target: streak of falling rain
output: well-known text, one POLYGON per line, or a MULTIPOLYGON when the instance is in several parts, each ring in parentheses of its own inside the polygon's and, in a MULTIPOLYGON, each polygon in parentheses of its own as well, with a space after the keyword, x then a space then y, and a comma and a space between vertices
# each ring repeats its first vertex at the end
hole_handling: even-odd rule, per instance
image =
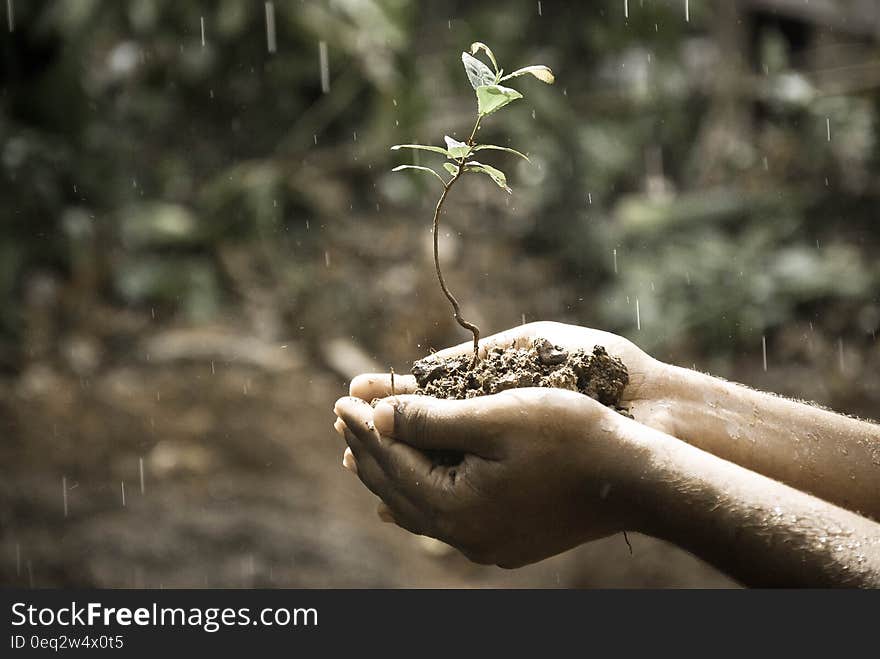
POLYGON ((215 375, 216 373, 215 368, 215 364, 214 360, 211 360, 211 371, 212 375, 215 375))
POLYGON ((67 481, 66 476, 62 476, 62 489, 63 511, 64 517, 67 518, 68 516, 68 494, 67 481))
POLYGON ((322 93, 329 93, 330 89, 329 66, 328 48, 326 41, 319 41, 319 61, 321 85, 322 93))
POLYGON ((686 22, 689 22, 689 0, 685 0, 685 18, 686 22))
POLYGON ((537 5, 537 12, 539 16, 542 16, 542 2, 539 0, 538 0, 537 5))
POLYGON ((522 313, 521 316, 521 324, 524 325, 526 324, 526 317, 525 313, 522 313))
POLYGON ((269 53, 275 53, 277 49, 276 36, 274 2, 268 1, 270 2, 265 2, 265 16, 266 24, 267 48, 269 53))
POLYGON ((14 13, 13 0, 7 0, 7 15, 8 29, 10 33, 14 31, 15 24, 14 21, 14 13))
POLYGON ((206 46, 205 29, 205 23, 203 15, 200 19, 201 41, 201 46, 204 47, 206 46))
POLYGON ((617 252, 617 248, 613 249, 613 266, 615 275, 618 274, 618 267, 617 252))
POLYGON ((844 350, 843 341, 842 337, 838 339, 839 366, 841 372, 845 372, 844 350))
POLYGON ((629 18, 629 9, 628 0, 624 0, 624 8, 625 18, 629 18))
POLYGON ((766 340, 766 336, 762 334, 762 351, 763 369, 766 373, 767 369, 767 357, 766 340))
POLYGON ((769 163, 768 159, 765 155, 762 160, 763 164, 763 167, 765 171, 769 171, 769 163))
POLYGON ((124 481, 121 481, 121 497, 122 507, 126 507, 125 486, 124 481))
POLYGON ((636 319, 637 325, 637 330, 641 331, 640 330, 641 328, 640 317, 640 311, 639 300, 637 297, 635 300, 636 319))
POLYGON ((144 468, 143 457, 139 457, 139 477, 140 491, 141 495, 145 495, 145 489, 144 468))
POLYGON ((588 192, 588 204, 591 205, 592 203, 592 201, 591 192, 588 192))
POLYGON ((325 266, 329 268, 330 266, 330 258, 329 251, 324 251, 324 256, 325 266))
POLYGON ((826 131, 827 141, 830 142, 831 140, 831 134, 830 117, 826 117, 826 131))

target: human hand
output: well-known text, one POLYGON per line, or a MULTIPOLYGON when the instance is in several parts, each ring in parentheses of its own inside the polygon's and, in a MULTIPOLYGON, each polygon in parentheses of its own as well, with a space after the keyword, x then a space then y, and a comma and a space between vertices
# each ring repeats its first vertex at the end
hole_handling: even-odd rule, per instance
POLYGON ((344 436, 357 464, 354 470, 365 485, 383 501, 392 520, 413 533, 433 536, 458 548, 473 561, 513 568, 554 555, 584 542, 633 527, 634 517, 626 496, 638 446, 625 438, 621 422, 632 422, 584 395, 560 389, 526 388, 465 400, 442 400, 423 396, 399 395, 380 402, 375 409, 358 397, 345 397, 336 402, 337 430, 344 436), (461 462, 452 466, 436 464, 425 451, 452 451, 464 454, 461 462))
MULTIPOLYGON (((569 351, 580 349, 591 352, 595 345, 602 345, 610 355, 621 359, 629 372, 629 382, 623 393, 620 404, 628 409, 635 419, 656 429, 669 432, 670 428, 669 402, 670 390, 667 365, 653 358, 630 341, 612 333, 558 322, 542 321, 518 326, 485 338, 480 343, 480 355, 485 356, 490 348, 528 348, 535 338, 544 338, 569 351)), ((417 387, 415 379, 412 375, 395 375, 393 393, 390 374, 369 373, 358 375, 350 383, 350 395, 368 401, 393 394, 411 394, 417 387)), ((439 351, 432 356, 441 359, 471 353, 474 345, 470 341, 439 351)))

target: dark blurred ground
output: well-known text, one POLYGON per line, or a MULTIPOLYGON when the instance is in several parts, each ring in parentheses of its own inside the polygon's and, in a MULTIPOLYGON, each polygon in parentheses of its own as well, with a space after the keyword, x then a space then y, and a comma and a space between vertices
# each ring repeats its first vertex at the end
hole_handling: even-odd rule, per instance
POLYGON ((875 3, 793 3, 762 1, 693 3, 686 21, 682 2, 628 2, 576 3, 420 3, 403 1, 274 2, 276 52, 268 53, 265 5, 228 1, 205 8, 163 0, 125 2, 13 2, 15 15, 1 36, 0 177, 0 583, 42 586, 728 586, 730 581, 676 548, 635 535, 633 556, 618 536, 516 572, 485 568, 377 521, 373 497, 340 466, 343 444, 332 430, 332 405, 357 370, 394 366, 398 372, 433 348, 464 341, 433 278, 428 224, 436 191, 426 180, 388 170, 405 159, 387 146, 406 141, 437 143, 468 128, 473 103, 458 55, 473 39, 489 42, 506 68, 543 61, 558 74, 554 88, 524 82, 525 99, 486 123, 481 138, 529 152, 531 167, 497 157, 515 192, 510 197, 477 180, 458 187, 445 219, 441 257, 467 314, 490 333, 528 320, 553 319, 599 327, 627 335, 658 358, 866 417, 880 417, 880 272, 878 254, 880 19, 875 3), (320 43, 328 50, 327 89, 321 89, 320 43))

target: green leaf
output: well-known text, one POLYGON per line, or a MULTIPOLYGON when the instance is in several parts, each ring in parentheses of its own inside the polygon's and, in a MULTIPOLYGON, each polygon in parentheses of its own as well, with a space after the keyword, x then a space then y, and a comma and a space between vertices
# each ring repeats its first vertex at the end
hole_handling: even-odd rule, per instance
POLYGON ((497 62, 491 49, 485 44, 481 42, 473 42, 470 47, 470 53, 475 56, 479 50, 483 50, 487 55, 491 61, 495 70, 497 75, 499 70, 498 67, 497 62))
POLYGON ((445 155, 449 157, 447 150, 441 147, 427 145, 411 144, 402 144, 390 147, 391 150, 398 150, 402 148, 414 149, 430 151, 438 153, 445 155))
POLYGON ((458 174, 458 170, 459 170, 458 166, 448 162, 444 162, 443 165, 444 169, 454 176, 458 174))
POLYGON ((491 177, 494 182, 500 187, 510 193, 513 191, 507 186, 506 175, 501 171, 493 167, 474 161, 472 161, 465 164, 465 172, 475 172, 484 173, 491 177))
POLYGON ((496 82, 496 76, 489 67, 466 52, 462 52, 462 59, 467 75, 472 86, 475 90, 481 86, 492 85, 496 82))
POLYGON ((445 186, 445 182, 441 176, 434 170, 430 168, 422 166, 410 165, 400 165, 395 167, 390 171, 395 172, 407 169, 410 169, 422 171, 430 173, 437 177, 445 186))
POLYGON ((493 145, 475 145, 472 150, 475 151, 484 150, 486 149, 503 151, 515 154, 530 162, 529 158, 524 154, 514 149, 510 148, 493 145))
POLYGON ((464 142, 460 142, 448 136, 444 136, 447 148, 448 157, 452 159, 461 159, 467 157, 471 150, 470 146, 464 142))
POLYGON ((532 75, 539 80, 547 84, 553 84, 555 80, 555 77, 550 68, 543 65, 532 65, 517 70, 501 78, 500 81, 529 74, 532 75))
POLYGON ((498 85, 482 85, 476 88, 476 93, 478 101, 478 109, 480 116, 485 116, 494 112, 517 99, 522 98, 522 94, 516 90, 498 85))

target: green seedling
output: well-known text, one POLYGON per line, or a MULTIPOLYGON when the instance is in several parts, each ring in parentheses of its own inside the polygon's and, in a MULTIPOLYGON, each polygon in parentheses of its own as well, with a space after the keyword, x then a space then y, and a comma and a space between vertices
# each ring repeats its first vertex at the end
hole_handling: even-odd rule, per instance
POLYGON ((433 168, 416 165, 399 165, 391 171, 414 170, 431 174, 441 182, 443 190, 436 205, 433 217, 433 250, 434 262, 439 283, 443 292, 453 308, 453 316, 458 324, 473 333, 474 363, 478 360, 479 327, 462 317, 459 303, 446 284, 440 267, 438 245, 440 214, 450 191, 463 174, 474 173, 487 175, 501 188, 511 194, 506 175, 501 170, 473 159, 477 152, 489 150, 508 152, 529 161, 528 157, 515 149, 494 145, 476 143, 476 135, 482 119, 524 96, 518 91, 499 83, 525 75, 530 75, 547 84, 554 83, 554 75, 548 67, 541 65, 533 65, 518 69, 507 75, 499 67, 493 52, 484 43, 476 42, 470 46, 470 53, 463 52, 461 57, 468 78, 477 98, 477 116, 469 137, 464 143, 445 135, 446 147, 416 144, 404 144, 392 146, 391 150, 406 149, 422 150, 441 154, 448 159, 441 165, 451 178, 446 178, 433 168), (491 69, 482 61, 473 56, 482 50, 492 65, 491 69))

